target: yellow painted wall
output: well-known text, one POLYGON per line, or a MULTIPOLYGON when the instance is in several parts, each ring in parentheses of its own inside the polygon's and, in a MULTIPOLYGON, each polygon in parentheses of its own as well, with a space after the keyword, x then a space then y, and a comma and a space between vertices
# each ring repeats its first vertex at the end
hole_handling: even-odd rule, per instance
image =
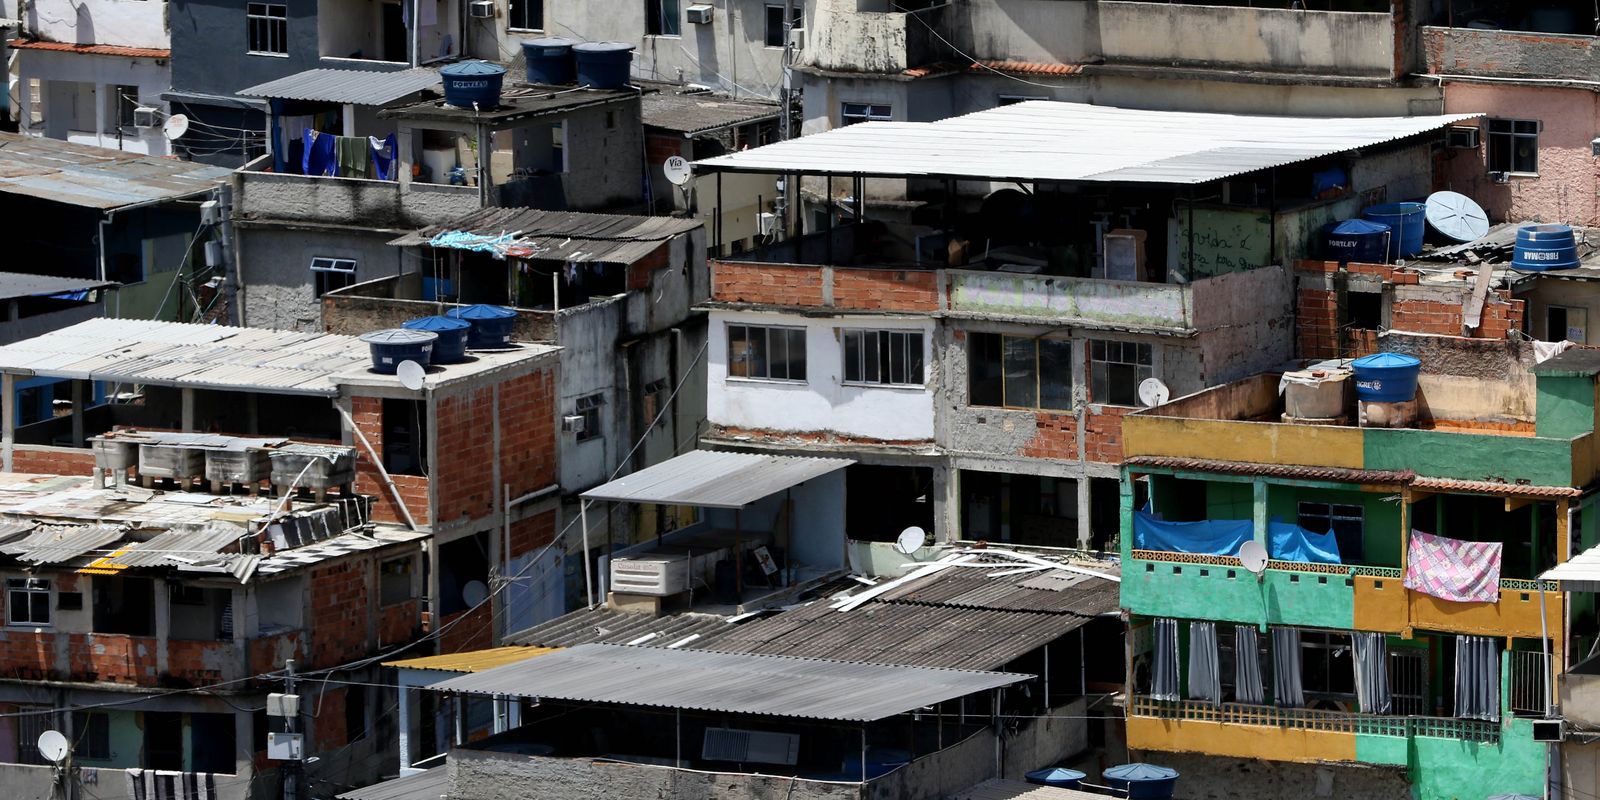
POLYGON ((1304 730, 1271 726, 1184 720, 1170 720, 1130 715, 1127 719, 1127 744, 1130 749, 1197 753, 1211 755, 1299 762, 1356 761, 1356 737, 1354 733, 1304 730))
POLYGON ((1267 464, 1291 464, 1360 469, 1364 466, 1363 431, 1358 428, 1208 420, 1132 415, 1123 418, 1124 456, 1157 456, 1210 459, 1267 464))
MULTIPOLYGON (((1443 632, 1485 635, 1499 637, 1508 636, 1538 638, 1541 634, 1540 614, 1538 600, 1542 593, 1547 605, 1546 613, 1554 632, 1558 631, 1562 612, 1559 592, 1523 592, 1501 589, 1499 603, 1459 603, 1440 599, 1418 592, 1409 592, 1411 625, 1416 628, 1443 632), (1525 593, 1529 600, 1521 599, 1525 593)), ((1358 628, 1360 618, 1358 598, 1358 628)))
POLYGON ((1378 632, 1401 633, 1407 626, 1409 615, 1409 590, 1405 589, 1401 578, 1377 578, 1370 576, 1358 575, 1353 577, 1354 597, 1353 625, 1356 630, 1378 632))

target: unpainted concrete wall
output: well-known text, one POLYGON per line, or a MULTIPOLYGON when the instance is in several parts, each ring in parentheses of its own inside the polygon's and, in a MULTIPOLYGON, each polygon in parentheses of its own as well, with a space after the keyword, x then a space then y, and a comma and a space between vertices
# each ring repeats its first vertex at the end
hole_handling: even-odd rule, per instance
POLYGON ((237 227, 236 247, 241 283, 242 324, 252 327, 302 331, 324 331, 321 301, 315 295, 315 276, 309 268, 313 257, 350 258, 356 261, 355 281, 365 281, 399 274, 405 265, 403 249, 385 244, 393 235, 389 232, 348 230, 322 231, 288 227, 251 225, 237 227))
POLYGON ((1361 77, 1393 77, 1395 73, 1394 24, 1390 14, 1231 7, 1104 0, 1098 3, 1101 53, 1108 63, 1122 62, 1250 69, 1274 72, 1361 77))
POLYGON ((414 183, 404 192, 396 182, 336 177, 320 177, 245 171, 238 173, 235 201, 237 212, 243 217, 258 220, 302 221, 342 225, 357 223, 375 228, 387 228, 404 231, 463 216, 480 208, 478 187, 414 183))
POLYGON ((653 800, 660 798, 712 798, 719 797, 784 800, 858 800, 862 797, 861 784, 793 781, 784 778, 742 774, 697 772, 654 766, 578 759, 511 755, 457 748, 451 751, 446 768, 450 771, 451 797, 455 800, 569 800, 575 797, 609 798, 613 800, 653 800))
POLYGON ((1349 765, 1320 765, 1230 758, 1183 753, 1149 752, 1140 755, 1145 760, 1175 769, 1182 775, 1176 784, 1175 800, 1283 800, 1309 798, 1360 798, 1364 800, 1411 800, 1413 794, 1404 769, 1349 765))
POLYGON ((1500 77, 1559 78, 1590 80, 1600 71, 1600 55, 1595 36, 1428 26, 1420 28, 1420 36, 1428 73, 1500 77))

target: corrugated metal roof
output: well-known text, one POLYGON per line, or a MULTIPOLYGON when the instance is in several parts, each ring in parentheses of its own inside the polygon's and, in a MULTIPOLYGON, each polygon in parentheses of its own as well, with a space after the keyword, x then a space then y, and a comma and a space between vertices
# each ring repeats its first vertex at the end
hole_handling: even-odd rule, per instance
POLYGON ((440 86, 440 75, 435 69, 421 68, 390 72, 378 72, 362 70, 317 68, 305 71, 243 89, 236 93, 242 96, 374 106, 382 106, 425 90, 436 89, 440 86))
POLYGON ((0 272, 0 300, 7 300, 16 298, 39 297, 118 286, 115 282, 103 281, 92 279, 69 278, 9 272, 0 272))
POLYGON ((685 505, 715 508, 740 508, 760 499, 855 463, 851 459, 786 456, 702 450, 684 454, 583 493, 588 499, 685 505))
POLYGON ((36 564, 59 564, 73 559, 117 541, 125 535, 127 530, 121 526, 99 525, 73 526, 49 525, 40 527, 26 536, 0 545, 0 553, 14 556, 20 561, 36 564))
POLYGON ((460 231, 480 235, 498 236, 509 233, 517 234, 515 244, 536 248, 535 258, 581 262, 601 261, 613 263, 631 263, 651 254, 665 242, 701 227, 702 221, 689 219, 546 211, 530 209, 493 207, 483 209, 456 220, 431 226, 392 240, 389 245, 416 246, 426 244, 440 233, 460 231))
POLYGON ((556 652, 558 648, 516 646, 507 646, 460 653, 450 653, 386 662, 382 666, 404 669, 429 670, 468 673, 474 673, 556 652))
POLYGON ((552 647, 569 647, 591 643, 629 644, 643 639, 652 645, 665 646, 692 636, 697 640, 713 641, 733 626, 725 617, 710 614, 686 613, 657 617, 645 614, 614 611, 603 605, 590 609, 580 609, 506 637, 505 641, 510 644, 552 647))
POLYGON ((331 376, 368 363, 368 348, 357 337, 141 320, 98 318, 0 348, 0 370, 23 371, 53 377, 186 387, 329 396, 338 394, 331 376))
POLYGON ((707 92, 697 93, 677 93, 670 90, 643 95, 642 102, 643 125, 689 135, 778 118, 781 109, 773 104, 734 100, 707 92))
POLYGON ((1192 458, 1157 456, 1134 456, 1124 459, 1124 465, 1131 467, 1156 467, 1177 470, 1211 472, 1230 474, 1317 480, 1346 483, 1387 484, 1409 484, 1416 476, 1410 470, 1369 470, 1301 465, 1264 464, 1192 458))
POLYGON ((915 579, 880 596, 882 601, 1000 610, 1074 614, 1091 617, 1119 609, 1119 584, 1085 575, 1060 571, 1026 572, 995 577, 992 573, 1012 571, 1026 565, 1013 561, 993 562, 994 569, 964 568, 949 569, 915 579))
POLYGON ((448 767, 438 766, 419 773, 386 781, 336 795, 339 800, 440 800, 447 796, 450 786, 448 767))
POLYGON ((699 161, 702 169, 812 174, 844 174, 899 177, 942 176, 1022 180, 1198 184, 1240 174, 1364 148, 1428 132, 1482 115, 1475 114, 1405 117, 1335 118, 1242 115, 1140 110, 1051 101, 1030 101, 932 122, 868 122, 699 161))
POLYGON ((950 800, 1106 800, 1107 795, 1062 788, 1028 784, 1024 782, 995 778, 976 785, 952 795, 950 800))
POLYGON ((220 551, 250 534, 247 528, 231 525, 210 527, 199 530, 168 530, 147 541, 128 546, 126 551, 105 560, 106 565, 126 568, 139 567, 174 566, 185 567, 208 562, 221 563, 217 556, 220 551))
POLYGON ((936 703, 1024 681, 1031 675, 925 668, 666 648, 587 644, 515 664, 444 681, 431 688, 457 692, 800 718, 867 722, 888 718, 936 703))
POLYGON ((1572 557, 1567 561, 1546 571, 1538 577, 1542 580, 1561 582, 1564 590, 1592 592, 1600 591, 1600 546, 1595 546, 1572 557))
POLYGON ((153 157, 33 136, 0 132, 0 192, 23 195, 80 207, 110 209, 151 201, 187 197, 213 190, 232 173, 227 169, 173 159, 153 157))

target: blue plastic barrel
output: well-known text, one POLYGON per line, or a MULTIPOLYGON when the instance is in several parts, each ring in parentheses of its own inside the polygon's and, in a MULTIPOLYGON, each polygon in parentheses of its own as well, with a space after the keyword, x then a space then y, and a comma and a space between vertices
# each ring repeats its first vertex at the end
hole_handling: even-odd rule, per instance
POLYGON ((1370 221, 1389 225, 1395 233, 1391 240, 1390 253, 1393 258, 1409 257, 1422 251, 1425 229, 1425 207, 1424 203, 1402 202, 1370 207, 1363 211, 1363 218, 1370 221))
POLYGON ((564 85, 575 83, 576 69, 573 52, 574 40, 560 37, 547 37, 523 41, 522 48, 526 65, 526 79, 529 84, 564 85))
POLYGON ((576 59, 577 83, 595 89, 619 89, 628 86, 634 47, 632 44, 613 42, 576 44, 573 49, 576 59))
POLYGON ((501 66, 483 61, 466 61, 448 65, 440 69, 440 73, 445 103, 452 106, 485 110, 493 109, 499 106, 503 80, 507 70, 501 66))
POLYGON ((1350 219, 1324 226, 1325 258, 1342 263, 1358 262, 1363 263, 1384 263, 1387 259, 1386 254, 1391 238, 1391 227, 1386 224, 1359 219, 1350 219))
POLYGON ((1059 767, 1053 767, 1030 772, 1023 775, 1027 783, 1058 788, 1076 789, 1080 788, 1081 782, 1086 776, 1085 772, 1059 767))
POLYGON ((445 315, 450 318, 466 321, 471 324, 467 345, 471 349, 500 349, 510 347, 517 313, 513 309, 501 306, 479 304, 450 310, 445 315))
POLYGON ((1173 797, 1176 781, 1179 776, 1177 771, 1170 768, 1144 763, 1131 763, 1108 768, 1102 773, 1105 784, 1113 789, 1124 791, 1126 797, 1135 799, 1168 800, 1173 797))
POLYGON ((1514 248, 1512 266, 1518 270, 1538 271, 1573 268, 1580 265, 1574 235, 1570 226, 1562 224, 1533 224, 1519 227, 1514 248))
POLYGON ((429 366, 432 349, 438 334, 428 331, 397 328, 376 331, 361 335, 359 339, 369 345, 373 371, 383 374, 394 374, 403 361, 413 361, 424 367, 429 366))
POLYGON ((1352 362, 1356 381, 1357 395, 1360 400, 1374 402, 1405 402, 1414 399, 1420 370, 1420 360, 1411 356, 1392 353, 1379 353, 1356 359, 1352 362))
POLYGON ((434 332, 437 336, 432 354, 432 363, 439 364, 459 363, 466 358, 467 341, 472 325, 468 321, 439 316, 430 316, 407 321, 401 325, 404 329, 434 332))

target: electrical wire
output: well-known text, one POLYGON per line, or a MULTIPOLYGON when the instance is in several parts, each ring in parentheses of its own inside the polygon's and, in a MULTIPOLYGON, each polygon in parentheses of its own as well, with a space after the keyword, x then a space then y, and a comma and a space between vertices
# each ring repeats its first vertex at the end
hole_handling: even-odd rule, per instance
POLYGON ((906 12, 906 16, 913 18, 922 25, 936 38, 956 54, 967 60, 971 65, 1004 78, 1023 84, 1040 88, 1055 89, 1063 88, 1061 84, 1049 84, 1030 81, 998 70, 991 67, 961 50, 945 38, 930 24, 916 13, 917 9, 908 9, 896 3, 893 7, 900 11, 906 12))

